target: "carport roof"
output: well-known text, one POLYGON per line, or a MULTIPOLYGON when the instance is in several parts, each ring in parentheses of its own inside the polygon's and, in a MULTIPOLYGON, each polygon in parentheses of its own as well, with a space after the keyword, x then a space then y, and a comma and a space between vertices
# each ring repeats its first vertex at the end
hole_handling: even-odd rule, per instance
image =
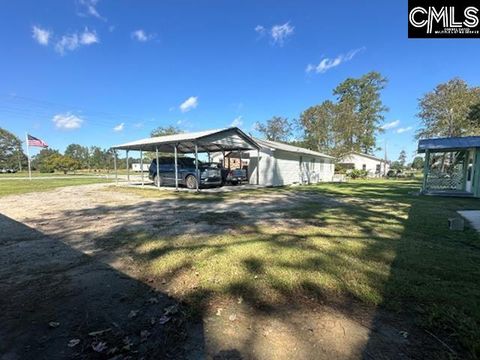
POLYGON ((199 152, 211 152, 241 150, 249 150, 258 149, 259 145, 256 142, 237 127, 220 129, 197 132, 185 133, 147 138, 111 147, 117 150, 156 151, 157 147, 159 152, 173 152, 174 146, 177 145, 177 151, 181 153, 191 153, 195 151, 195 144, 197 144, 199 152))

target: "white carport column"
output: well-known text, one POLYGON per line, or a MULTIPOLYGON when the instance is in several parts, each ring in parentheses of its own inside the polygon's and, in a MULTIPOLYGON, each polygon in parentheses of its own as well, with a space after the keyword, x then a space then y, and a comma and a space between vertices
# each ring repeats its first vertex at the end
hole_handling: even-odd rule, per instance
POLYGON ((141 176, 142 188, 144 185, 144 181, 143 164, 143 150, 140 150, 140 164, 141 172, 141 176))
POLYGON ((159 167, 159 156, 158 147, 156 147, 156 170, 157 182, 157 186, 159 190, 160 188, 160 184, 159 167))
POLYGON ((199 185, 200 179, 198 168, 198 146, 196 142, 195 145, 195 160, 196 178, 196 190, 198 193, 199 189, 199 185))
POLYGON ((256 178, 257 182, 257 185, 259 185, 260 173, 260 151, 261 150, 257 149, 257 180, 256 178))
POLYGON ((127 183, 129 186, 130 182, 130 178, 129 163, 129 151, 127 148, 126 153, 126 160, 127 176, 127 183))
POLYGON ((175 144, 174 147, 174 162, 175 180, 175 188, 177 192, 178 190, 178 153, 177 144, 175 144))
POLYGON ((114 162, 115 179, 115 183, 118 187, 118 179, 117 162, 117 154, 115 149, 113 152, 114 160, 113 158, 114 162))
MULTIPOLYGON (((242 150, 240 150, 239 153, 239 166, 240 170, 243 170, 242 161, 242 150)), ((242 182, 243 181, 240 181, 240 185, 242 182)))

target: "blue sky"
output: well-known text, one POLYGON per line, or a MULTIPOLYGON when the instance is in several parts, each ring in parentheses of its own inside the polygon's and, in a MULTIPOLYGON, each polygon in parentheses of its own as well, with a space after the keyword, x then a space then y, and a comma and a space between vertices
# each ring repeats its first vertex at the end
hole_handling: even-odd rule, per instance
POLYGON ((418 98, 438 84, 459 75, 472 85, 479 85, 478 63, 480 48, 477 40, 408 40, 407 35, 407 1, 253 1, 239 0, 217 1, 182 0, 168 1, 62 0, 52 1, 19 1, 0 1, 0 125, 23 137, 27 131, 62 151, 70 142, 104 147, 148 136, 151 129, 159 126, 176 125, 187 131, 227 127, 234 123, 253 134, 253 124, 276 115, 296 118, 307 107, 332 98, 332 88, 348 77, 356 77, 373 70, 380 72, 390 80, 383 94, 383 101, 389 108, 385 122, 391 126, 377 138, 379 147, 387 140, 389 159, 396 159, 401 149, 405 149, 409 157, 413 156, 416 144, 412 136, 419 123, 416 117, 418 98))

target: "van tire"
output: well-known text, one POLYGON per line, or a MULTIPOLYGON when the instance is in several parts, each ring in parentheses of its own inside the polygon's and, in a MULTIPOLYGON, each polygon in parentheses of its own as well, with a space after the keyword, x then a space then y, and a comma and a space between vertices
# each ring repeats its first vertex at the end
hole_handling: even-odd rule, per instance
POLYGON ((195 176, 193 175, 188 175, 185 180, 186 187, 189 189, 196 189, 197 187, 197 180, 195 176))

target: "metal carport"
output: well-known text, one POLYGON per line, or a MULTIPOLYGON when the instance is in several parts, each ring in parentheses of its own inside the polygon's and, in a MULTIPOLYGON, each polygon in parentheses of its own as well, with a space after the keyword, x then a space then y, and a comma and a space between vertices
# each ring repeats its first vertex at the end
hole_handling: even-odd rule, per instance
MULTIPOLYGON (((142 171, 142 186, 143 184, 143 151, 156 152, 157 165, 159 160, 159 152, 169 153, 173 152, 175 161, 175 186, 178 191, 178 153, 186 154, 189 153, 194 153, 196 162, 196 187, 198 192, 199 181, 198 162, 198 152, 204 152, 208 153, 215 152, 222 152, 224 155, 226 151, 240 151, 257 150, 257 154, 259 154, 260 147, 252 138, 236 127, 189 133, 182 133, 178 134, 147 138, 119 145, 113 146, 114 154, 114 164, 116 181, 118 181, 117 160, 117 150, 126 150, 127 178, 130 183, 129 160, 129 151, 139 151, 142 171)), ((157 175, 159 178, 159 166, 157 166, 157 175)), ((257 170, 257 185, 259 181, 257 170)))

